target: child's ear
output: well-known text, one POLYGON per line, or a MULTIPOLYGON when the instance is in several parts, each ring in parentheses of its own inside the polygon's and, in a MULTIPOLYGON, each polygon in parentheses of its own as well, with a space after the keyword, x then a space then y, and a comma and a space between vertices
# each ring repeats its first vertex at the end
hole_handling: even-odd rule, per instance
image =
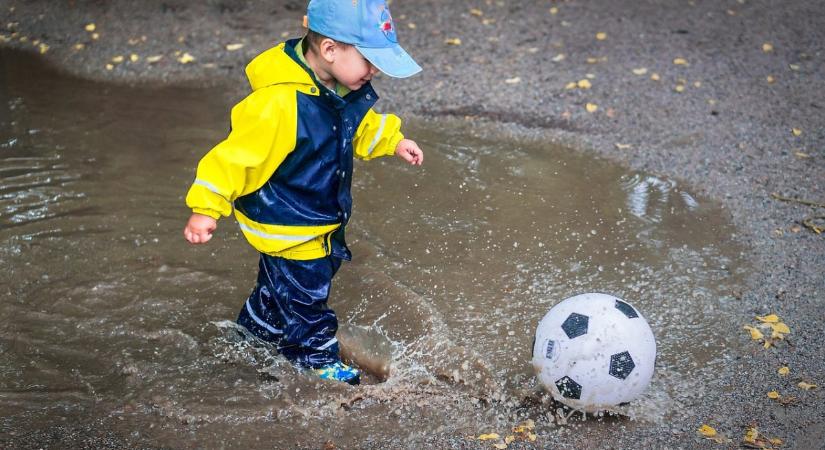
POLYGON ((319 44, 319 48, 321 56, 328 64, 334 62, 335 57, 335 53, 338 48, 337 43, 333 40, 329 38, 324 38, 319 44))

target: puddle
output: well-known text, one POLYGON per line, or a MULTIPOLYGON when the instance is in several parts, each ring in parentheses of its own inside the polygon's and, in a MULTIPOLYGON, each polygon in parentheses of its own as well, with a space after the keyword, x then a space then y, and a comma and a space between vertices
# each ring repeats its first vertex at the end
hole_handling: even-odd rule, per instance
POLYGON ((630 417, 578 423, 597 441, 612 427, 630 428, 641 422, 662 422, 681 413, 691 395, 701 395, 702 379, 725 365, 727 350, 741 346, 739 329, 725 318, 736 307, 731 296, 746 268, 723 209, 672 181, 632 171, 557 146, 476 139, 468 131, 419 122, 406 130, 427 152, 426 166, 414 169, 394 160, 357 164, 354 180, 354 217, 347 234, 356 260, 344 265, 335 280, 332 304, 342 323, 342 342, 351 357, 370 367, 367 383, 357 388, 323 382, 299 374, 266 347, 240 339, 232 322, 252 287, 257 273, 257 254, 247 246, 232 220, 221 221, 216 237, 208 246, 188 247, 180 233, 188 215, 183 200, 199 157, 225 135, 229 108, 221 92, 182 88, 133 88, 97 84, 58 75, 29 56, 2 51, 0 61, 0 261, 6 269, 0 273, 0 430, 12 436, 72 423, 114 433, 124 440, 169 447, 212 446, 254 447, 264 441, 316 448, 328 439, 345 448, 390 441, 413 448, 433 435, 461 437, 508 428, 525 417, 537 421, 540 439, 560 439, 568 428, 553 422, 553 406, 537 387, 530 363, 530 347, 537 322, 552 305, 567 297, 587 291, 609 292, 633 303, 647 318, 658 339, 658 365, 649 391, 626 411, 630 417))

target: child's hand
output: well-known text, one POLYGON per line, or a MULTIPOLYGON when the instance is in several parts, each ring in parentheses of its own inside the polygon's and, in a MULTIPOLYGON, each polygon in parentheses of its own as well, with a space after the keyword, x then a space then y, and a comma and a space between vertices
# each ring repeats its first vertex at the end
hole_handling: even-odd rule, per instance
POLYGON ((184 230, 184 235, 187 241, 193 244, 207 243, 211 239, 213 231, 217 228, 217 222, 214 218, 193 212, 184 230))
POLYGON ((407 139, 402 139, 397 145, 395 152, 396 155, 413 165, 421 165, 423 162, 423 153, 416 143, 417 142, 407 139))

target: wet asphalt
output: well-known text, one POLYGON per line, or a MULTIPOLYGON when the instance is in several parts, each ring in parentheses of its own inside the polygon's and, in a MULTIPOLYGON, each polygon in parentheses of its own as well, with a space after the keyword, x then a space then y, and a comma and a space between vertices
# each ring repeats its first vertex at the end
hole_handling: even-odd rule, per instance
MULTIPOLYGON (((787 341, 767 351, 754 341, 751 353, 736 355, 735 364, 717 378, 701 380, 704 390, 686 416, 671 424, 636 426, 633 432, 616 438, 623 448, 719 448, 724 446, 697 436, 696 429, 708 423, 738 444, 746 427, 756 425, 763 434, 783 439, 786 448, 825 448, 825 404, 821 388, 804 392, 796 383, 825 384, 825 346, 821 343, 825 318, 825 237, 804 226, 804 218, 825 215, 825 208, 777 200, 771 194, 825 203, 825 5, 821 1, 711 0, 681 1, 477 1, 395 0, 391 5, 401 42, 426 70, 408 81, 379 77, 374 83, 382 98, 379 109, 419 120, 469 124, 477 135, 555 142, 644 171, 671 178, 724 204, 754 270, 736 296, 742 304, 732 324, 753 325, 755 316, 776 313, 792 329, 787 341), (772 389, 797 400, 787 406, 766 397, 772 389), (792 369, 787 378, 776 375, 782 365, 792 369)), ((142 2, 134 1, 0 1, 0 45, 40 52, 48 61, 81 77, 118 82, 221 87, 229 105, 247 92, 242 70, 248 59, 282 39, 298 35, 305 4, 301 1, 226 0, 142 2)), ((86 427, 59 426, 14 442, 21 447, 51 446, 71 441, 95 448, 125 446, 120 437, 86 427)), ((433 435, 437 447, 490 448, 456 436, 433 435)), ((568 442, 543 443, 553 448, 573 448, 587 441, 570 433, 568 442)), ((606 441, 594 446, 615 447, 606 441)))

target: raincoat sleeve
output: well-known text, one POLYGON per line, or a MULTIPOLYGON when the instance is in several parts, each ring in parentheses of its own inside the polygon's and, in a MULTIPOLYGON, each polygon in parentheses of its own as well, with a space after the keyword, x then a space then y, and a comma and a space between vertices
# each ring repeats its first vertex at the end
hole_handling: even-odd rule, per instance
POLYGON ((277 92, 275 86, 257 90, 233 108, 231 114, 231 131, 227 138, 212 149, 202 158, 197 167, 196 178, 186 197, 186 204, 195 212, 215 218, 231 215, 233 200, 261 188, 296 145, 297 105, 294 97, 277 92))
POLYGON ((354 151, 355 156, 361 159, 366 160, 384 156, 393 155, 398 144, 404 137, 400 131, 401 121, 398 116, 391 114, 377 114, 371 108, 362 120, 353 139, 354 151))

